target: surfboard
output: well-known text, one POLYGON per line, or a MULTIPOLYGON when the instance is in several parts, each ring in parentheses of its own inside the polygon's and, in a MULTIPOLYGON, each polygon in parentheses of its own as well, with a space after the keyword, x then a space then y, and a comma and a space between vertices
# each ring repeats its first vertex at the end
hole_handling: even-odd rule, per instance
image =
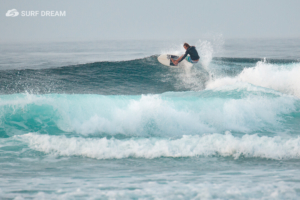
POLYGON ((177 55, 167 54, 163 54, 159 56, 157 57, 159 58, 157 58, 160 63, 166 66, 173 67, 191 67, 194 65, 186 60, 185 59, 180 62, 179 62, 177 66, 175 66, 171 60, 171 58, 175 60, 176 60, 181 56, 177 55))

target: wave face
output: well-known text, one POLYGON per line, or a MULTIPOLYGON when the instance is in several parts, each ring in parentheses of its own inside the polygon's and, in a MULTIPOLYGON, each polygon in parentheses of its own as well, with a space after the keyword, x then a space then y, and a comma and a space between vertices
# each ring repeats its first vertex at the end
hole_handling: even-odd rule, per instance
MULTIPOLYGON (((157 51, 142 54, 136 53, 140 46, 135 46, 133 50, 119 59, 105 58, 98 60, 90 56, 91 62, 75 64, 85 53, 68 54, 72 59, 60 59, 52 65, 48 62, 44 68, 35 60, 25 61, 38 55, 40 61, 47 58, 37 54, 29 54, 23 63, 35 63, 35 67, 20 67, 17 62, 11 63, 12 69, 8 67, 9 61, 0 63, 0 177, 0 198, 9 199, 200 199, 300 199, 300 127, 300 62, 292 56, 278 59, 222 57, 215 57, 216 46, 207 41, 200 41, 196 44, 202 60, 191 68, 172 68, 161 65, 157 60, 157 51)), ((112 47, 111 52, 117 58, 119 52, 117 47, 112 47)), ((57 52, 49 55, 54 57, 62 52, 57 52)), ((0 61, 6 53, 0 54, 0 61)), ((101 54, 106 55, 104 50, 101 54)))
POLYGON ((152 56, 141 59, 127 61, 107 62, 100 62, 68 66, 58 68, 42 69, 7 70, 1 71, 0 80, 0 90, 1 94, 25 93, 25 92, 42 94, 53 93, 64 93, 116 95, 120 94, 125 95, 150 94, 161 93, 171 91, 196 91, 214 88, 226 85, 232 85, 238 82, 243 82, 276 90, 281 92, 300 96, 299 81, 297 77, 299 73, 300 65, 296 60, 278 60, 270 59, 264 62, 262 59, 216 58, 212 60, 209 56, 191 69, 170 68, 162 65, 157 61, 157 56, 152 56))
POLYGON ((146 58, 128 61, 106 62, 100 62, 55 68, 34 70, 30 69, 18 70, 6 70, 1 72, 0 78, 0 92, 3 94, 22 93, 26 92, 35 93, 85 93, 111 95, 118 94, 135 94, 160 93, 168 91, 184 91, 192 89, 190 88, 204 89, 204 85, 207 78, 207 72, 200 68, 182 72, 181 69, 162 67, 157 60, 157 56, 152 56, 146 58))

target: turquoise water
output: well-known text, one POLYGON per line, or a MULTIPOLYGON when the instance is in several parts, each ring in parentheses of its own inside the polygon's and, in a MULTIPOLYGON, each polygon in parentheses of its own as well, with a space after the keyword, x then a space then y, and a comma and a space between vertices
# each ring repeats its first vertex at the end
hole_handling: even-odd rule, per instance
POLYGON ((300 80, 300 64, 296 52, 300 50, 292 45, 290 40, 279 42, 263 41, 271 47, 243 50, 241 46, 256 46, 251 42, 222 44, 223 50, 218 52, 218 45, 208 40, 195 42, 201 56, 201 62, 191 68, 170 68, 162 65, 156 60, 159 54, 165 52, 182 52, 181 48, 176 48, 176 41, 170 48, 162 47, 160 42, 136 41, 132 47, 126 42, 119 41, 119 48, 114 46, 109 48, 106 43, 58 44, 47 46, 35 44, 2 46, 0 90, 0 196, 4 199, 263 199, 298 199, 300 195, 300 173, 299 169, 300 149, 300 80), (103 54, 105 48, 109 55, 103 54))

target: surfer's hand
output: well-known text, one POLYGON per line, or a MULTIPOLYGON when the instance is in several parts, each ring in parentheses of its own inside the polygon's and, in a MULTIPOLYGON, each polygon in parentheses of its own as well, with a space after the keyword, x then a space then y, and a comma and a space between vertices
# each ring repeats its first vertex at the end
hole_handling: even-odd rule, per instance
POLYGON ((175 62, 173 58, 171 58, 171 60, 175 66, 176 60, 175 62))
POLYGON ((173 58, 171 58, 171 60, 175 66, 176 65, 179 63, 176 61, 175 62, 173 58))

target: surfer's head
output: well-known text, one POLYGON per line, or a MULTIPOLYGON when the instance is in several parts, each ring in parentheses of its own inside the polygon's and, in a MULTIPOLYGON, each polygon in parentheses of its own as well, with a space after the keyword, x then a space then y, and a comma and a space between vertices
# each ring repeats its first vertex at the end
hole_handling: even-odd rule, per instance
POLYGON ((191 46, 187 43, 184 43, 183 47, 186 49, 187 49, 191 46))

